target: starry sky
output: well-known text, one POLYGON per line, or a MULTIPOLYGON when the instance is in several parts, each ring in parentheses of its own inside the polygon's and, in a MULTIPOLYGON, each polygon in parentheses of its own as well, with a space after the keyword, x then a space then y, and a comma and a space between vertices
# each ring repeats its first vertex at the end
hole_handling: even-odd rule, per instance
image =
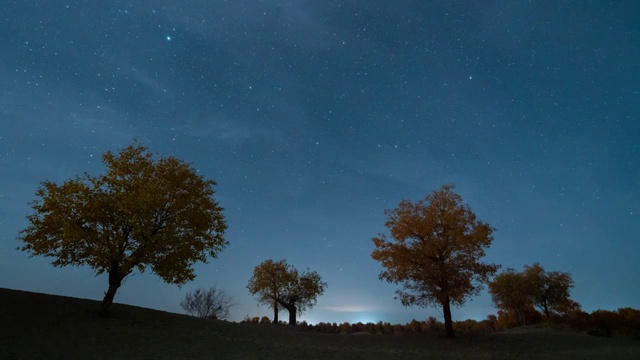
MULTIPOLYGON (((129 276, 114 301, 180 313, 179 302, 188 290, 215 285, 226 290, 237 303, 229 319, 273 314, 249 296, 246 286, 254 267, 266 259, 285 259, 297 268, 316 270, 329 285, 324 297, 300 319, 312 322, 402 322, 434 316, 442 320, 441 308, 404 308, 394 297, 395 286, 377 280, 382 267, 370 257, 373 237, 386 231, 384 210, 395 208, 402 199, 416 200, 450 182, 478 217, 497 229, 485 260, 518 269, 537 261, 550 271, 570 271, 576 283, 572 295, 588 311, 640 306, 640 57, 639 1, 361 1, 263 0, 13 1, 0 3, 0 287, 101 300, 108 280, 83 267, 52 268, 50 258, 31 258, 17 250, 19 233, 41 180, 63 181, 85 172, 102 173, 101 153, 118 150, 137 141, 162 156, 172 155, 190 163, 203 177, 217 181, 217 198, 225 209, 230 246, 208 264, 197 264, 197 279, 179 289, 148 273, 129 276)), ((453 313, 454 320, 481 319, 496 312, 486 291, 453 313)))

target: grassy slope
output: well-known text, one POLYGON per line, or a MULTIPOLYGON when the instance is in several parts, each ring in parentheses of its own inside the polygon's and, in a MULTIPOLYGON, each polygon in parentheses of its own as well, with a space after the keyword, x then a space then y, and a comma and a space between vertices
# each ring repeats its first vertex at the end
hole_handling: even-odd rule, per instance
POLYGON ((569 359, 640 359, 640 342, 628 340, 600 338, 569 332, 547 329, 536 329, 470 337, 461 337, 451 340, 419 334, 411 335, 338 335, 310 333, 286 326, 262 325, 261 326, 202 320, 186 316, 114 303, 111 319, 101 319, 94 315, 99 303, 94 301, 4 289, 0 289, 0 359, 250 359, 417 359, 434 358, 465 359, 469 358, 504 359, 516 358, 569 359))

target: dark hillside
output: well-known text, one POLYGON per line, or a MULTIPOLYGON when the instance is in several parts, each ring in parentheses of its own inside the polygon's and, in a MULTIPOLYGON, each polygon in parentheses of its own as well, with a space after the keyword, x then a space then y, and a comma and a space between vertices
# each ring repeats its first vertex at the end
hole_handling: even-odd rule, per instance
POLYGON ((191 317, 114 303, 111 319, 97 318, 98 302, 87 300, 4 289, 0 289, 0 359, 368 359, 415 359, 436 358, 459 359, 509 359, 513 358, 566 359, 640 359, 640 342, 621 339, 598 338, 576 333, 545 329, 527 329, 483 336, 463 337, 450 340, 421 335, 378 335, 364 336, 319 334, 285 326, 240 324, 196 319, 191 317))

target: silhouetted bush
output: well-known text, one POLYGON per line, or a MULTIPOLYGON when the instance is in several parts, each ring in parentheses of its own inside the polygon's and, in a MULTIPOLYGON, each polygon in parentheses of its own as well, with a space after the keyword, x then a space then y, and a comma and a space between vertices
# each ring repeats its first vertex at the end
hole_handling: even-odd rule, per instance
POLYGON ((616 311, 600 310, 595 311, 588 316, 588 328, 587 333, 591 335, 598 336, 613 337, 611 336, 631 338, 636 340, 640 340, 640 311, 632 308, 621 308, 616 311))
POLYGON ((199 288, 192 292, 186 293, 185 297, 180 304, 183 309, 189 314, 196 317, 215 320, 223 320, 228 316, 229 310, 234 304, 232 303, 232 299, 225 291, 214 287, 207 289, 199 288))
POLYGON ((431 316, 426 320, 428 332, 429 331, 430 332, 439 334, 443 332, 444 329, 443 324, 438 321, 435 317, 431 316))
POLYGON ((589 328, 587 332, 589 335, 611 337, 615 328, 619 327, 622 319, 619 315, 613 312, 606 310, 598 310, 591 313, 588 320, 589 328))
POLYGON ((531 306, 528 306, 523 309, 521 309, 523 318, 521 320, 515 310, 511 309, 503 310, 499 310, 498 313, 497 321, 495 325, 497 330, 504 330, 514 328, 522 325, 523 320, 525 325, 539 324, 543 319, 542 315, 531 306))
MULTIPOLYGON (((621 308, 616 311, 600 310, 595 311, 591 314, 578 310, 571 311, 555 318, 552 326, 560 326, 584 332, 596 336, 610 336, 625 337, 640 341, 640 311, 632 308, 621 308)), ((340 324, 320 322, 312 326, 304 321, 297 323, 301 329, 329 334, 339 334, 346 335, 360 333, 365 333, 382 335, 401 334, 414 334, 421 333, 427 336, 441 336, 445 335, 444 324, 438 321, 435 317, 431 316, 426 321, 418 321, 414 319, 408 324, 392 324, 388 322, 368 323, 364 324, 360 322, 352 324, 345 322, 340 324)), ((511 314, 507 311, 500 310, 497 315, 488 315, 486 319, 481 321, 471 319, 453 322, 454 331, 461 335, 473 335, 486 334, 519 326, 515 314, 511 314)), ((526 314, 528 324, 547 323, 539 312, 532 308, 526 314)), ((261 318, 246 316, 241 323, 262 324, 271 323, 266 315, 261 318)))
POLYGON ((621 335, 636 340, 640 340, 640 310, 635 309, 631 308, 621 308, 616 311, 622 318, 622 324, 621 335))
POLYGON ((485 320, 487 324, 492 330, 492 331, 496 331, 497 329, 497 316, 492 314, 491 314, 487 316, 486 320, 485 320))
POLYGON ((589 328, 589 319, 590 315, 582 310, 577 310, 568 313, 558 319, 557 323, 564 327, 567 327, 575 330, 582 331, 587 331, 589 328))
POLYGON ((409 330, 414 333, 418 333, 421 332, 421 326, 420 322, 414 319, 408 324, 408 326, 409 330))
POLYGON ((339 325, 339 333, 344 334, 350 334, 351 332, 351 325, 347 322, 345 322, 339 325))
POLYGON ((351 333, 356 333, 363 332, 365 331, 364 326, 364 324, 360 322, 353 324, 351 324, 351 333))

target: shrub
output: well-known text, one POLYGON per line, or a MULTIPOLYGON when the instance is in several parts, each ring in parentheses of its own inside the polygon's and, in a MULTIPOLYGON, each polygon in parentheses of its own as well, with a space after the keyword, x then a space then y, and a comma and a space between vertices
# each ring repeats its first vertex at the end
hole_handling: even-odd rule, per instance
POLYGON ((497 329, 497 316, 492 314, 491 314, 487 316, 486 320, 484 320, 491 329, 492 331, 496 331, 497 329))
POLYGON ((351 326, 348 322, 344 322, 338 326, 339 332, 341 334, 350 334, 351 332, 351 326))
POLYGON ((528 306, 521 310, 519 315, 514 309, 499 310, 498 313, 497 321, 495 325, 498 330, 504 330, 513 328, 522 325, 523 321, 527 325, 539 324, 542 320, 542 315, 531 306, 528 306))
POLYGON ((411 332, 418 333, 421 331, 421 326, 420 322, 414 319, 406 326, 410 329, 411 332))
POLYGON ((443 330, 443 324, 438 321, 435 317, 431 316, 426 320, 428 331, 434 333, 441 333, 443 330))
POLYGON ((234 306, 231 297, 227 295, 225 291, 214 287, 207 289, 199 288, 192 292, 188 292, 180 304, 183 309, 189 314, 193 316, 206 319, 219 320, 225 319, 228 315, 230 307, 234 306))
POLYGON ((583 331, 587 331, 589 328, 589 319, 590 315, 586 312, 579 310, 575 310, 577 311, 572 311, 562 316, 559 320, 560 324, 566 327, 576 330, 583 331))
POLYGON ((622 336, 629 337, 635 340, 640 340, 640 311, 632 308, 621 308, 616 311, 622 319, 622 328, 620 332, 622 336))
POLYGON ((457 321, 453 323, 454 329, 456 332, 466 334, 476 334, 481 333, 480 328, 479 330, 478 322, 475 320, 469 319, 467 320, 461 321, 457 321))

